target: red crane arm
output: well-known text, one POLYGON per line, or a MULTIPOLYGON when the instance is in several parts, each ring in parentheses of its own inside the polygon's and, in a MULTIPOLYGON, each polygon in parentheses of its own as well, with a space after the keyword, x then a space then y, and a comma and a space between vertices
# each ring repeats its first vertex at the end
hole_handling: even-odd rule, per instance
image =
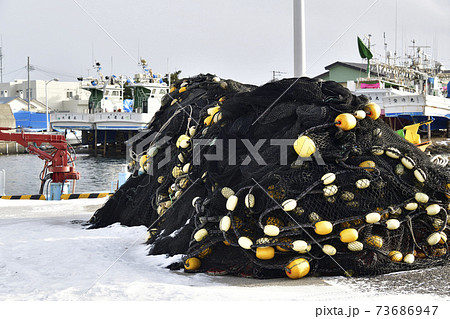
POLYGON ((80 178, 80 174, 74 170, 74 165, 67 147, 67 143, 63 135, 49 134, 21 132, 18 133, 2 132, 2 130, 8 130, 11 128, 4 128, 0 127, 0 140, 9 141, 14 141, 25 147, 29 152, 38 155, 38 157, 52 163, 48 166, 48 170, 53 173, 52 178, 53 182, 58 183, 64 182, 65 180, 70 179, 78 180, 80 178), (43 143, 49 143, 57 150, 50 154, 38 148, 43 143))

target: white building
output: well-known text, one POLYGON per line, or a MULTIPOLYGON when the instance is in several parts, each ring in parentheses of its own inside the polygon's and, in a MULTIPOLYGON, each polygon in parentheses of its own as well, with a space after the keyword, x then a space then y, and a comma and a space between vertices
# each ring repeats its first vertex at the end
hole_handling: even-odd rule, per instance
MULTIPOLYGON (((65 111, 78 112, 82 113, 87 107, 90 93, 88 91, 81 89, 80 82, 71 82, 53 81, 49 82, 44 80, 31 80, 29 85, 30 89, 30 101, 34 100, 43 104, 44 106, 46 103, 46 81, 47 83, 47 90, 49 111, 65 111)), ((26 101, 28 100, 28 84, 27 80, 14 80, 16 81, 5 83, 0 83, 0 98, 18 97, 26 101)))
MULTIPOLYGON (((11 97, 0 97, 0 104, 10 105, 9 106, 11 110, 13 114, 14 113, 21 111, 28 111, 28 102, 25 100, 19 97, 15 96, 11 97)), ((30 107, 29 107, 31 112, 43 113, 46 112, 46 105, 34 99, 33 98, 30 102, 30 107)))

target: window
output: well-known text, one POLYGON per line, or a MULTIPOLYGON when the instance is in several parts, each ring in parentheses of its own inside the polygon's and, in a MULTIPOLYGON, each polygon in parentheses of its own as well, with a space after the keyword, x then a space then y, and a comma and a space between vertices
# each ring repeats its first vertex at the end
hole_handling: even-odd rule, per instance
POLYGON ((141 112, 145 113, 148 113, 148 101, 143 101, 142 103, 143 111, 141 112))
POLYGON ((73 98, 73 92, 72 91, 68 91, 67 93, 66 91, 67 97, 68 98, 73 98))

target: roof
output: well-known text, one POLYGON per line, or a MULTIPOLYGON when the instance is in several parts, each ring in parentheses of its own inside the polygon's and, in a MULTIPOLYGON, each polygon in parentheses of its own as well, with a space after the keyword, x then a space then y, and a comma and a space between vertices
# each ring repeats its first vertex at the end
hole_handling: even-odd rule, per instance
MULTIPOLYGON (((337 61, 325 67, 326 72, 323 73, 314 77, 315 78, 323 78, 327 76, 329 76, 330 70, 338 66, 342 66, 351 69, 364 73, 367 71, 367 64, 365 63, 349 62, 337 61)), ((370 70, 372 74, 379 76, 383 76, 386 74, 377 71, 376 66, 372 64, 371 66, 370 64, 370 70)))
POLYGON ((15 96, 11 96, 13 97, 4 97, 0 98, 0 104, 7 104, 13 100, 17 99, 19 97, 15 96))
MULTIPOLYGON (((353 69, 359 71, 365 72, 367 69, 367 64, 365 63, 347 62, 337 61, 325 67, 326 70, 329 70, 333 68, 338 65, 353 69)), ((370 64, 370 71, 374 73, 378 73, 376 69, 376 66, 372 64, 371 66, 370 64)), ((383 75, 385 74, 379 73, 379 75, 383 75)))

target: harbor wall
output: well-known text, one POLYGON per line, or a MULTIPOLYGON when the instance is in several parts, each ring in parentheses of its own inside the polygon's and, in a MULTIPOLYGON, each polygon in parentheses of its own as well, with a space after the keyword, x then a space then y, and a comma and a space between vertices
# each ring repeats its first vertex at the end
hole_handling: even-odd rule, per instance
POLYGON ((20 145, 15 142, 6 142, 0 141, 0 155, 16 154, 20 154, 25 153, 25 148, 21 145, 20 145))

